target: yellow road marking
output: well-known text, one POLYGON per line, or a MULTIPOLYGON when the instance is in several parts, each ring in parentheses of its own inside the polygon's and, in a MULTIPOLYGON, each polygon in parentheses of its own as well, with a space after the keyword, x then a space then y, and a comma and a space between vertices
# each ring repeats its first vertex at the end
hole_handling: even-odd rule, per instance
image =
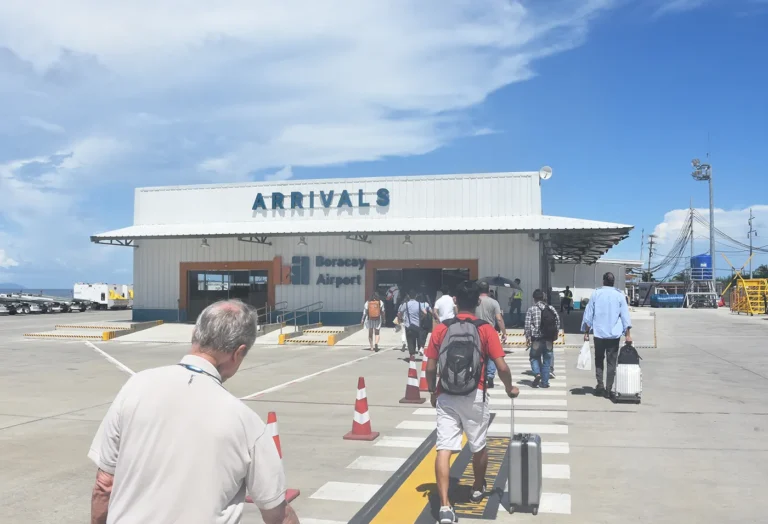
MULTIPOLYGON (((419 516, 428 502, 430 493, 437 490, 435 480, 435 460, 437 453, 434 445, 430 451, 387 502, 380 512, 371 520, 369 524, 401 524, 405 522, 414 522, 419 516)), ((451 467, 459 453, 452 455, 450 461, 451 467)), ((466 445, 467 439, 463 435, 462 440, 462 448, 466 445)))

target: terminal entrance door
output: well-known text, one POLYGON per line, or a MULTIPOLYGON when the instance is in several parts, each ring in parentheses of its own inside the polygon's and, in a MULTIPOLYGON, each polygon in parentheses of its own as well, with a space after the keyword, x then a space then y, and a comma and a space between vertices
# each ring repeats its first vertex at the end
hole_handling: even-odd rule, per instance
POLYGON ((187 322, 194 322, 202 311, 209 305, 220 300, 238 299, 258 309, 264 307, 268 300, 268 270, 237 270, 231 271, 209 270, 200 271, 188 271, 187 316, 187 322))
POLYGON ((466 268, 407 268, 403 269, 375 269, 375 288, 382 300, 386 300, 387 292, 391 287, 396 285, 400 291, 397 303, 390 301, 386 301, 386 315, 387 325, 391 325, 396 314, 396 310, 404 295, 412 290, 419 294, 424 294, 430 304, 434 304, 438 293, 444 285, 448 286, 452 292, 458 284, 470 278, 470 270, 466 268))

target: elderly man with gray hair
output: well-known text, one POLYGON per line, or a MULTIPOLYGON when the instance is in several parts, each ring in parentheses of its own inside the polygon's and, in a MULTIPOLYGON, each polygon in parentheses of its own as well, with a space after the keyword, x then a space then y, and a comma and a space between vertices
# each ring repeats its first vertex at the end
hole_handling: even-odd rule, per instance
POLYGON ((187 524, 236 524, 241 522, 246 493, 250 495, 266 524, 295 524, 299 519, 285 500, 284 470, 272 438, 259 416, 221 385, 236 373, 256 338, 258 321, 252 309, 241 301, 231 300, 218 302, 207 307, 198 318, 194 329, 191 352, 174 365, 145 370, 132 376, 118 393, 101 424, 87 455, 98 468, 92 496, 91 523, 150 524, 182 523, 187 524))

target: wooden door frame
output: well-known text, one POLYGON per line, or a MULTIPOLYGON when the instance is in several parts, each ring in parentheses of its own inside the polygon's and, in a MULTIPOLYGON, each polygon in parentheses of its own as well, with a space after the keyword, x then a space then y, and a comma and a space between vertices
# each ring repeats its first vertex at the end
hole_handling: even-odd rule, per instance
POLYGON ((188 273, 191 271, 221 271, 252 270, 267 271, 268 275, 267 304, 271 305, 275 305, 275 291, 278 277, 281 273, 282 257, 276 257, 270 261, 247 261, 225 262, 181 262, 179 270, 179 306, 180 310, 187 312, 189 307, 188 300, 188 273))
MULTIPOLYGON (((469 278, 473 280, 479 278, 479 264, 478 259, 444 259, 442 260, 368 260, 366 263, 366 293, 364 298, 366 299, 372 295, 375 289, 375 270, 380 269, 433 269, 456 268, 465 268, 469 270, 469 278)), ((407 290, 401 290, 401 292, 407 292, 407 290)))

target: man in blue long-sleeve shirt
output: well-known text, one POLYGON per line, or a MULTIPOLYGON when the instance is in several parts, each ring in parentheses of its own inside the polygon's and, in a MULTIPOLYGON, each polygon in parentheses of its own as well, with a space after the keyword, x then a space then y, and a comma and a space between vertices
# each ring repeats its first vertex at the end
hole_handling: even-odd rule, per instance
POLYGON ((603 275, 603 287, 597 289, 593 294, 584 313, 581 329, 585 333, 584 340, 588 342, 590 329, 594 332, 595 362, 597 384, 595 395, 610 397, 615 376, 618 353, 621 335, 625 335, 626 343, 631 343, 631 322, 625 295, 614 287, 615 279, 614 275, 609 272, 603 275), (605 386, 603 382, 603 366, 606 359, 608 367, 605 386))

